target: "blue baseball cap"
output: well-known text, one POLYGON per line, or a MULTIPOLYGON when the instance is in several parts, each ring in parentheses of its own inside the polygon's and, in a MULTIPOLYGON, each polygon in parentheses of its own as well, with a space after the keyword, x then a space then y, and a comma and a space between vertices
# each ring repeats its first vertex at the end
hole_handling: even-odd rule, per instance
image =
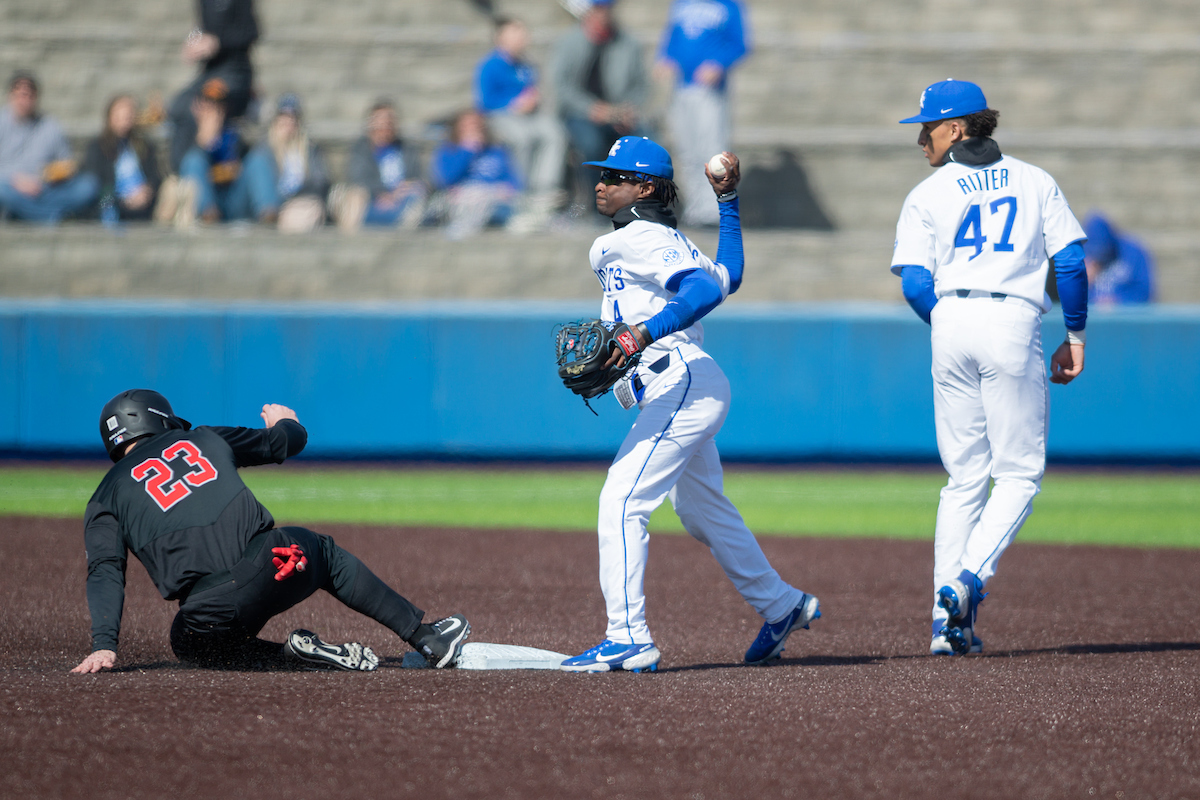
POLYGON ((673 180, 673 167, 671 157, 665 148, 647 137, 626 136, 618 139, 610 148, 607 158, 603 161, 584 162, 584 166, 600 169, 611 169, 629 173, 636 173, 673 180))
POLYGON ((300 118, 302 106, 298 95, 288 91, 287 93, 281 94, 277 100, 276 111, 277 114, 289 114, 295 117, 300 118))
POLYGON ((972 82, 948 79, 930 85, 923 91, 920 101, 920 112, 916 115, 899 121, 901 123, 922 123, 961 117, 988 109, 987 102, 981 88, 972 82))

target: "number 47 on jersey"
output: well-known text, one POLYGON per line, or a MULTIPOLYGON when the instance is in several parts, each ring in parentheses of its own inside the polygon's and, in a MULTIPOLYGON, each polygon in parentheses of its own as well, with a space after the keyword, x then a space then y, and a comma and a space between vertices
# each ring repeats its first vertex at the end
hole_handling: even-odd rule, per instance
POLYGON ((1014 247, 1010 240, 1017 210, 1017 199, 1012 196, 1006 196, 985 204, 971 204, 955 236, 955 247, 971 247, 976 251, 967 260, 973 260, 981 254, 985 245, 990 241, 983 231, 982 213, 984 208, 988 210, 990 218, 1003 216, 1003 230, 998 240, 992 242, 992 250, 999 252, 1012 252, 1014 247))

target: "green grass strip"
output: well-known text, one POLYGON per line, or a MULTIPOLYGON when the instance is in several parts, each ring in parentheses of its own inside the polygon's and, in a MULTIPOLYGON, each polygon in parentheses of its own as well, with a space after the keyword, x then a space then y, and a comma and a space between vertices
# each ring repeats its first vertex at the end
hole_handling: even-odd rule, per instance
MULTIPOLYGON (((267 467, 242 471, 245 481, 282 524, 315 524, 327 522, 391 525, 536 528, 593 531, 604 470, 563 468, 393 469, 267 467)), ((939 492, 946 478, 936 470, 795 470, 734 467, 726 472, 726 491, 753 530, 761 534, 875 537, 931 540, 939 492)), ((1033 515, 1020 534, 1021 541, 1161 547, 1200 547, 1200 479, 1189 473, 1051 471, 1045 480, 1033 515)), ((86 502, 104 472, 103 468, 0 467, 0 515, 82 516, 86 502)), ((652 515, 652 532, 678 532, 683 529, 667 503, 652 515)))

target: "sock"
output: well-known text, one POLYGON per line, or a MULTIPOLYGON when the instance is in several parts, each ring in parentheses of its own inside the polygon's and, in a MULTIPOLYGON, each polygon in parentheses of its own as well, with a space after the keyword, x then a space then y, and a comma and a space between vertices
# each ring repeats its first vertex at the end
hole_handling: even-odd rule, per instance
POLYGON ((436 635, 435 629, 429 624, 422 623, 417 628, 412 635, 406 641, 416 649, 420 651, 420 642, 427 637, 436 635))

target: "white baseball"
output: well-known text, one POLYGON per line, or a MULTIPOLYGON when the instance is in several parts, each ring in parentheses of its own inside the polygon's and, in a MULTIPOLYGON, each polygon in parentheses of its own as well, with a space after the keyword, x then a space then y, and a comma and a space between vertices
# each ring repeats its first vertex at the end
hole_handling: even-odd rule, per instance
POLYGON ((708 168, 713 177, 719 179, 725 176, 727 172, 727 168, 724 160, 722 154, 716 154, 708 162, 708 168))

